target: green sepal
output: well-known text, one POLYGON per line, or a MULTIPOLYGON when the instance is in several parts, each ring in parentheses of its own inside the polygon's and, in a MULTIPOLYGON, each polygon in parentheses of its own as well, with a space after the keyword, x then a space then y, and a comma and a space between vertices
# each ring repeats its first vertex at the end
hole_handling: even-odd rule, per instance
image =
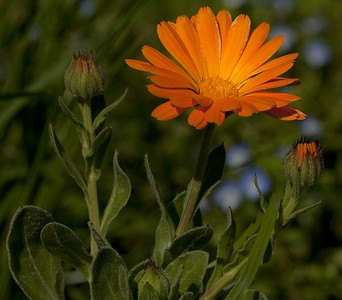
POLYGON ((267 300, 267 299, 266 295, 259 291, 251 290, 249 290, 243 300, 267 300))
POLYGON ((101 233, 105 236, 111 223, 117 216, 120 212, 126 205, 129 199, 131 192, 131 184, 129 179, 125 172, 123 171, 118 162, 118 153, 119 152, 115 151, 113 159, 113 170, 114 176, 113 181, 114 179, 111 195, 108 202, 104 212, 101 224, 101 233))
POLYGON ((163 265, 165 251, 171 244, 172 237, 174 233, 174 229, 170 223, 167 214, 167 210, 165 206, 160 197, 152 171, 151 171, 147 154, 144 158, 144 163, 147 175, 148 180, 151 186, 152 192, 158 203, 160 209, 161 215, 159 223, 156 230, 155 237, 155 244, 153 252, 152 258, 157 264, 159 266, 163 265))
POLYGON ((40 234, 45 225, 53 221, 52 215, 44 210, 34 206, 22 206, 16 213, 13 218, 11 223, 7 240, 7 248, 9 256, 9 267, 13 277, 17 283, 29 299, 40 300, 44 300, 48 299, 55 300, 59 300, 64 299, 64 286, 63 271, 61 265, 61 261, 56 257, 49 253, 42 244, 40 238, 40 234))
POLYGON ((170 282, 174 281, 175 279, 179 281, 178 289, 179 295, 181 295, 187 292, 191 292, 195 295, 202 292, 203 288, 203 279, 206 272, 209 257, 208 253, 198 250, 196 251, 188 252, 178 257, 173 261, 166 267, 165 272, 170 280, 170 282))
POLYGON ((213 229, 209 226, 204 226, 202 227, 195 228, 188 231, 179 237, 175 239, 171 245, 167 250, 173 258, 175 258, 182 254, 186 252, 195 250, 200 249, 209 242, 213 234, 213 229))
POLYGON ((92 259, 91 255, 87 251, 83 243, 75 233, 68 227, 64 225, 59 223, 54 222, 46 225, 43 229, 41 233, 41 241, 44 246, 50 253, 59 258, 63 261, 68 263, 84 275, 84 277, 88 279, 90 266, 92 259))
POLYGON ((126 89, 124 93, 115 101, 111 104, 106 107, 101 111, 100 111, 96 117, 93 122, 93 127, 94 131, 96 131, 98 127, 102 125, 106 120, 108 116, 109 113, 119 104, 120 104, 125 97, 127 93, 128 89, 126 89))
POLYGON ((91 266, 91 274, 90 287, 91 299, 96 300, 110 299, 125 300, 133 299, 129 288, 128 277, 129 273, 121 256, 112 248, 108 246, 99 249, 95 257, 91 266))
POLYGON ((227 216, 227 223, 226 228, 220 238, 218 244, 215 267, 211 277, 207 285, 207 290, 218 280, 221 278, 224 272, 224 266, 228 263, 233 251, 234 242, 236 234, 236 225, 231 208, 229 208, 227 216))
POLYGON ((74 163, 70 157, 66 152, 58 139, 58 138, 55 132, 51 123, 49 125, 49 132, 51 143, 55 151, 63 163, 70 176, 74 178, 77 184, 82 190, 85 194, 86 192, 86 184, 84 179, 81 175, 77 167, 74 163))

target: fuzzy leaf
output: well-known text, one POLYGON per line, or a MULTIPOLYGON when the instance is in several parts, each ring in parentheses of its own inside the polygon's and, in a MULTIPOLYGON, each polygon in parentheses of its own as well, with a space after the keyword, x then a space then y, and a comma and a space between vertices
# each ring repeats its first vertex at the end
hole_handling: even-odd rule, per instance
POLYGON ((111 247, 107 240, 100 234, 91 222, 88 222, 88 226, 90 230, 91 234, 93 237, 95 241, 98 248, 99 249, 111 247))
POLYGON ((171 255, 171 256, 175 258, 184 253, 190 251, 199 249, 209 242, 213 234, 213 229, 209 226, 204 226, 202 227, 194 228, 185 233, 173 241, 168 251, 171 255))
POLYGON ((110 112, 119 104, 120 104, 125 97, 127 93, 127 88, 124 93, 115 101, 111 104, 106 107, 101 111, 98 114, 95 119, 93 123, 93 128, 96 132, 96 129, 106 121, 109 112, 110 112))
POLYGON ((58 102, 62 111, 72 122, 76 127, 79 130, 84 132, 85 130, 84 125, 79 120, 72 112, 65 103, 63 99, 63 97, 59 97, 58 100, 58 102))
POLYGON ((220 278, 221 278, 224 271, 223 268, 228 262, 233 252, 233 249, 236 232, 236 225, 233 217, 233 213, 230 208, 227 215, 227 225, 225 230, 219 239, 217 251, 216 262, 215 268, 211 277, 208 283, 207 288, 208 289, 220 278))
POLYGON ((80 187, 85 194, 86 191, 86 184, 77 167, 74 163, 70 157, 66 152, 58 139, 54 130, 51 123, 50 125, 49 123, 49 132, 51 143, 54 149, 59 157, 62 161, 70 176, 74 178, 79 187, 80 187))
POLYGON ((187 292, 193 292, 195 295, 203 290, 203 280, 206 270, 209 256, 206 252, 198 250, 186 253, 182 255, 177 258, 166 267, 165 272, 170 280, 170 281, 177 276, 179 276, 179 286, 178 290, 180 295, 181 295, 187 292), (180 274, 180 270, 182 270, 180 274))
POLYGON ((150 184, 153 193, 158 203, 161 213, 160 220, 156 230, 155 237, 155 245, 152 257, 159 267, 163 264, 165 251, 170 245, 173 234, 173 229, 168 219, 167 214, 167 210, 165 206, 160 197, 152 171, 151 171, 147 155, 145 155, 144 162, 148 180, 150 184))
POLYGON ((10 270, 15 280, 27 296, 28 298, 36 300, 44 300, 48 299, 55 300, 64 299, 64 286, 63 271, 61 267, 61 261, 47 251, 40 241, 40 234, 45 225, 53 221, 51 214, 44 210, 33 206, 23 206, 17 211, 12 220, 7 240, 7 247, 9 255, 9 264, 10 270))
POLYGON ((71 229, 66 226, 62 224, 53 222, 46 225, 43 229, 41 233, 41 241, 44 246, 50 253, 73 266, 85 276, 87 279, 89 275, 89 270, 92 259, 91 255, 87 251, 82 241, 78 237, 71 229))
POLYGON ((312 205, 301 208, 295 211, 289 216, 289 220, 291 220, 296 217, 296 216, 305 212, 311 209, 316 207, 321 204, 321 201, 317 201, 319 202, 312 204, 312 205))
POLYGON ((147 268, 151 261, 152 260, 148 259, 141 262, 132 268, 131 270, 128 278, 130 287, 134 295, 137 293, 137 288, 138 290, 137 283, 141 272, 147 268))
POLYGON ((98 178, 100 175, 101 165, 105 154, 110 143, 112 134, 112 130, 111 127, 107 126, 97 135, 94 141, 93 147, 95 163, 95 167, 98 173, 99 173, 98 178))
POLYGON ((259 291, 249 290, 244 299, 242 300, 267 300, 267 297, 263 293, 259 291))
POLYGON ((128 282, 128 271, 122 258, 115 250, 110 247, 104 247, 99 249, 93 261, 91 268, 91 278, 90 285, 91 299, 96 300, 110 299, 125 300, 132 299, 128 282))
POLYGON ((159 299, 158 294, 154 288, 147 282, 143 285, 143 286, 139 293, 138 298, 138 299, 149 300, 154 300, 159 299))
POLYGON ((265 215, 257 236, 250 253, 248 256, 247 261, 245 265, 242 269, 235 285, 231 291, 226 299, 240 299, 247 294, 249 287, 254 279, 259 267, 263 262, 266 250, 270 240, 274 231, 275 224, 279 210, 280 204, 280 199, 276 196, 272 196, 272 197, 265 213, 265 215))
POLYGON ((118 153, 116 150, 113 159, 113 165, 114 179, 112 191, 110 198, 104 212, 103 218, 101 224, 101 233, 105 236, 111 223, 117 216, 122 209, 127 203, 130 196, 131 190, 131 185, 128 177, 121 168, 118 162, 118 153))
POLYGON ((180 300, 190 300, 194 299, 193 296, 194 296, 192 292, 187 292, 183 294, 179 299, 180 300))

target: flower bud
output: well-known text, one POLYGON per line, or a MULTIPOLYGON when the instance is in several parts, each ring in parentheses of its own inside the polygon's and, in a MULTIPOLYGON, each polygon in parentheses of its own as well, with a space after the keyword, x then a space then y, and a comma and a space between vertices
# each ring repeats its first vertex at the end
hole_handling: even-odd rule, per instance
POLYGON ((309 186, 313 185, 316 180, 320 175, 323 169, 322 148, 319 141, 310 141, 305 138, 301 138, 295 143, 287 155, 284 160, 284 167, 285 173, 290 182, 299 186, 300 187, 309 186))
POLYGON ((94 53, 92 51, 89 55, 87 51, 83 52, 79 51, 78 54, 74 54, 72 61, 67 70, 65 74, 64 80, 66 88, 80 101, 90 100, 93 97, 99 95, 103 93, 104 81, 105 77, 103 68, 97 61, 94 53))

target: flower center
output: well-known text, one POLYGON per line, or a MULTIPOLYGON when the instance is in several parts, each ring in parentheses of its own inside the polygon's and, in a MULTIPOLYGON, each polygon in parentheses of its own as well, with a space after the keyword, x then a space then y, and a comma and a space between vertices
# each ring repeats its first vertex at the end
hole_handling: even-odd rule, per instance
POLYGON ((235 87, 230 81, 218 77, 214 78, 210 78, 206 79, 200 83, 199 82, 200 94, 209 97, 215 101, 216 100, 222 99, 230 97, 231 98, 237 98, 239 95, 238 91, 235 87))

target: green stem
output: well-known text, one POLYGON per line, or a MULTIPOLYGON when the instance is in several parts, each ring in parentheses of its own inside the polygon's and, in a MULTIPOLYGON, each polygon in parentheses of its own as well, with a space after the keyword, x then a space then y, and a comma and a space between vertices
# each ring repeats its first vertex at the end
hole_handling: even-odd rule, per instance
POLYGON ((287 182, 284 199, 283 200, 282 207, 283 225, 286 225, 290 220, 290 215, 292 214, 296 207, 298 203, 299 195, 299 188, 298 184, 293 185, 289 182, 287 182))
POLYGON ((196 169, 194 175, 191 180, 188 187, 187 192, 185 199, 185 204, 176 232, 176 237, 182 235, 186 229, 189 223, 193 217, 195 211, 198 198, 202 185, 204 178, 205 172, 207 165, 207 160, 209 152, 211 139, 215 125, 210 123, 205 129, 203 135, 198 159, 196 169))
MULTIPOLYGON (((98 204, 97 185, 97 180, 98 178, 93 159, 89 159, 93 154, 93 145, 95 138, 95 133, 93 127, 93 122, 91 114, 90 104, 87 102, 81 105, 82 116, 83 118, 83 123, 85 130, 83 137, 82 146, 82 155, 83 155, 86 167, 85 168, 85 172, 87 188, 85 197, 88 208, 89 219, 95 228, 99 230, 100 226, 100 220, 98 204)), ((96 254, 97 248, 96 243, 93 237, 91 237, 91 253, 93 256, 96 254)))

